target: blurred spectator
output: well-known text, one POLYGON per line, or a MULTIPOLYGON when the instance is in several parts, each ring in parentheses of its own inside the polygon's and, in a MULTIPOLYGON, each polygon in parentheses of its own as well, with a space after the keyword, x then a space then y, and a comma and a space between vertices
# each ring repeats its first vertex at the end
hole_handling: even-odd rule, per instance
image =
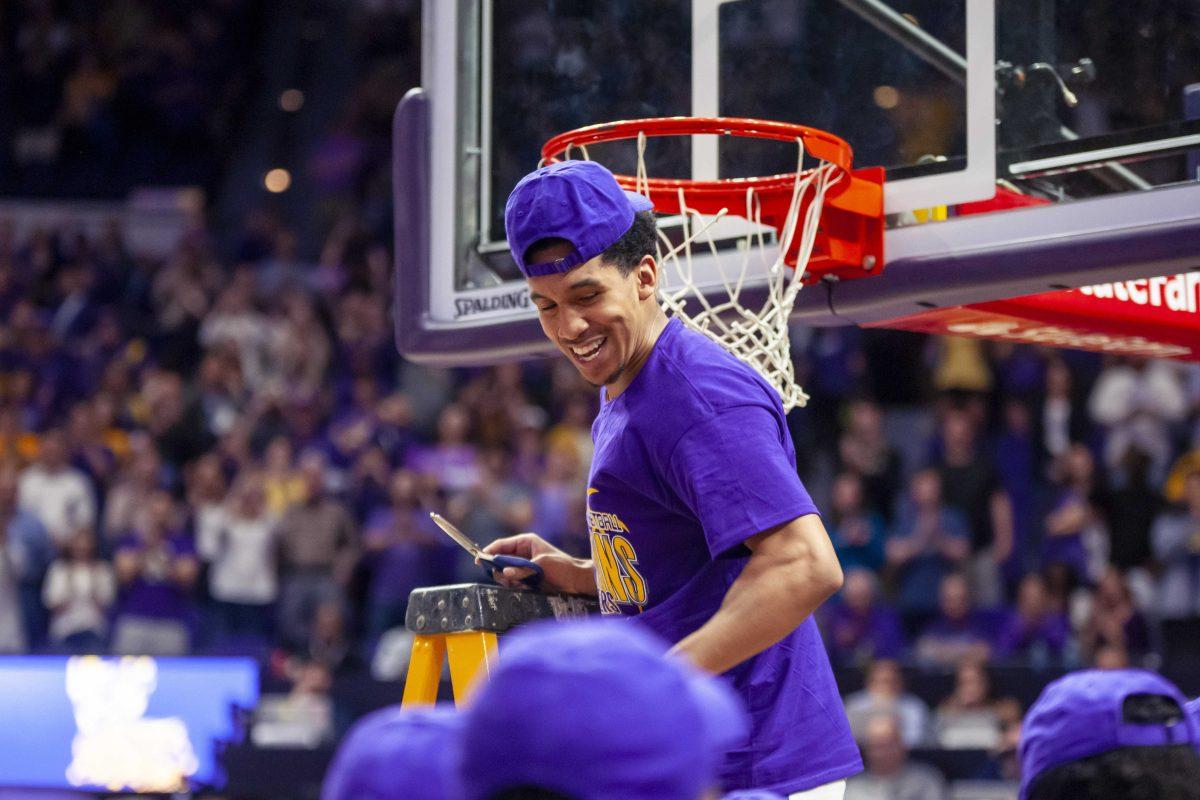
POLYGON ((417 449, 411 453, 408 466, 417 472, 436 476, 440 485, 450 493, 458 493, 474 487, 479 483, 481 472, 477 447, 468 441, 470 418, 466 410, 461 405, 453 404, 443 409, 438 417, 436 442, 431 446, 417 449))
POLYGON ((358 556, 358 533, 348 510, 326 492, 326 460, 320 453, 310 452, 301 457, 299 470, 305 482, 304 500, 287 511, 280 522, 282 587, 280 595, 279 624, 285 641, 293 643, 305 642, 315 609, 323 603, 344 603, 344 593, 358 556))
POLYGON ((1127 575, 1138 587, 1135 591, 1139 597, 1148 600, 1152 591, 1149 564, 1152 554, 1150 531, 1156 517, 1163 508, 1162 494, 1149 481, 1150 460, 1146 454, 1136 447, 1132 447, 1124 454, 1118 471, 1119 483, 1100 493, 1097 502, 1103 514, 1108 534, 1108 562, 1127 575))
POLYGON ((865 569, 852 567, 846 571, 843 587, 840 593, 841 602, 832 606, 827 617, 827 641, 831 660, 838 665, 866 666, 876 659, 897 659, 904 653, 904 639, 899 620, 892 609, 877 602, 877 580, 874 574, 865 569))
POLYGON ((275 514, 281 515, 294 505, 303 501, 305 496, 305 481, 303 476, 293 468, 293 448, 292 443, 287 436, 280 435, 272 438, 266 448, 263 460, 263 475, 268 509, 275 514))
POLYGON ((591 551, 586 529, 585 485, 578 458, 573 451, 564 449, 551 449, 545 452, 544 463, 533 489, 533 517, 530 528, 548 541, 575 555, 585 555, 591 551))
POLYGON ((1184 508, 1162 512, 1153 523, 1152 538, 1154 555, 1162 566, 1162 576, 1158 594, 1158 614, 1164 619, 1185 619, 1200 616, 1200 469, 1188 475, 1184 484, 1184 508))
POLYGON ((93 493, 101 493, 109 485, 118 464, 118 455, 112 448, 91 401, 81 401, 72 405, 69 411, 65 437, 71 463, 89 479, 93 493))
POLYGON ((1105 464, 1111 469, 1117 468, 1128 449, 1135 446, 1150 457, 1150 481, 1156 485, 1163 485, 1172 456, 1169 425, 1182 419, 1187 409, 1184 388, 1176 365, 1169 361, 1123 358, 1112 361, 1101 373, 1088 400, 1089 411, 1093 420, 1107 429, 1104 453, 1105 464))
POLYGON ((1039 461, 1046 464, 1052 463, 1067 452, 1072 442, 1088 441, 1089 426, 1082 399, 1076 390, 1070 369, 1062 358, 1056 354, 1048 358, 1045 369, 1044 395, 1041 401, 1040 413, 1036 416, 1039 450, 1039 461))
POLYGON ((111 542, 124 535, 133 527, 135 517, 144 506, 152 493, 161 488, 165 488, 165 472, 154 441, 144 433, 139 432, 130 437, 130 458, 116 476, 114 482, 107 495, 104 510, 103 530, 107 539, 111 542))
POLYGON ((363 662, 355 651, 346 622, 345 612, 341 603, 327 601, 317 606, 314 612, 309 634, 306 639, 296 650, 300 656, 289 660, 289 669, 297 664, 317 664, 334 678, 346 673, 357 673, 363 669, 363 662))
POLYGON ((901 732, 901 723, 896 717, 885 714, 878 714, 868 719, 862 735, 865 771, 847 780, 845 800, 943 800, 947 797, 945 780, 937 770, 929 766, 908 761, 908 746, 901 732))
POLYGON ((936 465, 941 481, 941 496, 946 508, 957 510, 967 520, 970 537, 970 558, 968 570, 976 598, 983 606, 995 606, 1004 598, 999 569, 1008 561, 1013 549, 1013 512, 1011 500, 997 474, 990 455, 980 451, 977 441, 977 423, 966 409, 951 409, 945 413, 941 427, 941 459, 936 465))
POLYGON ((932 374, 934 388, 943 393, 982 395, 992 389, 993 379, 991 367, 984 356, 983 343, 979 340, 956 336, 943 336, 936 340, 937 354, 932 374))
POLYGON ((965 657, 956 667, 954 691, 937 706, 933 721, 933 741, 937 746, 948 749, 995 749, 1000 741, 1000 721, 993 704, 991 681, 985 666, 986 662, 965 657))
POLYGON ((198 541, 204 538, 209 530, 222 524, 225 516, 224 506, 227 496, 226 480, 218 454, 210 453, 189 465, 185 478, 185 496, 191 515, 190 528, 195 534, 198 541))
POLYGON ((919 661, 938 666, 947 667, 960 663, 964 658, 985 661, 991 656, 994 623, 988 616, 976 610, 971 601, 969 584, 964 574, 955 572, 943 577, 938 593, 939 615, 924 628, 916 643, 915 655, 919 661))
POLYGON ((879 659, 872 663, 868 669, 864 689, 849 695, 845 698, 846 713, 855 737, 860 743, 865 742, 870 722, 874 717, 885 715, 894 717, 905 747, 920 747, 926 742, 929 732, 929 709, 923 701, 905 691, 904 679, 898 662, 890 659, 879 659))
POLYGON ((591 436, 591 422, 595 415, 593 395, 576 392, 567 397, 563 407, 561 419, 549 428, 545 437, 545 445, 548 452, 563 451, 569 458, 573 458, 579 463, 581 472, 586 474, 591 463, 593 452, 593 444, 591 436))
POLYGON ((995 464, 1001 483, 1011 502, 1013 531, 1013 551, 1011 557, 1001 565, 1005 598, 1011 596, 1011 591, 1024 573, 1034 566, 1035 553, 1030 545, 1035 541, 1040 522, 1039 513, 1038 456, 1029 403, 1023 399, 1009 398, 1004 403, 1002 411, 1003 427, 992 441, 995 464))
POLYGON ((198 342, 207 349, 228 344, 240 363, 240 374, 249 386, 258 387, 263 380, 265 352, 269 335, 269 320, 254 306, 254 293, 253 276, 248 270, 240 269, 234 274, 233 278, 220 293, 211 310, 205 316, 199 329, 198 342))
POLYGON ((116 596, 116 582, 111 564, 96 555, 96 536, 91 529, 83 528, 78 531, 68 543, 65 553, 52 564, 46 576, 43 593, 43 601, 51 616, 49 631, 50 640, 57 647, 72 653, 104 653, 108 627, 108 615, 116 596))
POLYGON ((266 646, 270 641, 274 603, 278 594, 277 540, 279 519, 267 509, 262 473, 246 470, 239 475, 224 506, 208 514, 196 531, 197 552, 208 564, 208 580, 211 599, 213 628, 210 633, 220 645, 266 646))
POLYGON ((841 468, 857 473, 862 479, 864 504, 868 510, 891 522, 893 512, 893 505, 902 485, 902 465, 900 456, 885 437, 882 411, 876 403, 859 399, 848 408, 847 429, 839 440, 838 451, 841 468))
POLYGON ((478 479, 473 487, 454 496, 448 501, 447 510, 452 520, 461 520, 461 527, 478 542, 487 543, 501 537, 530 530, 534 520, 533 489, 512 477, 508 454, 501 448, 489 448, 480 453, 478 479))
POLYGON ((15 506, 12 497, 15 493, 15 478, 6 466, 0 474, 0 544, 0 615, 0 653, 23 653, 28 645, 25 622, 21 606, 21 571, 11 553, 14 541, 19 541, 14 535, 14 529, 21 525, 16 516, 21 513, 15 506))
POLYGON ((94 526, 96 519, 96 506, 91 486, 83 473, 70 466, 64 436, 62 430, 50 430, 40 436, 38 461, 24 470, 20 477, 18 488, 18 501, 21 508, 36 516, 45 527, 56 547, 63 548, 78 528, 94 526))
POLYGON ((884 566, 886 529, 884 519, 879 513, 864 507, 863 482, 859 475, 853 472, 843 472, 835 478, 832 488, 830 510, 826 518, 829 535, 844 570, 860 567, 877 572, 884 566))
POLYGON ((1024 658, 1037 667, 1060 664, 1067 654, 1070 632, 1070 627, 1066 615, 1050 606, 1044 579, 1036 573, 1025 577, 1019 585, 1016 608, 1001 629, 997 640, 996 655, 1002 658, 1024 658))
POLYGON ((1149 626, 1144 616, 1135 608, 1129 587, 1122 575, 1113 567, 1109 567, 1093 592, 1090 613, 1079 634, 1081 657, 1091 662, 1100 650, 1107 647, 1124 652, 1128 658, 1140 663, 1151 649, 1149 626))
POLYGON ((36 457, 38 450, 38 437, 22 423, 20 410, 14 405, 0 405, 0 461, 18 464, 28 463, 36 457))
POLYGON ((112 651, 118 654, 181 655, 189 652, 197 613, 192 595, 200 567, 192 543, 175 525, 175 508, 169 493, 158 489, 147 498, 145 507, 140 510, 134 530, 119 542, 114 557, 114 567, 120 589, 113 631, 112 651))
POLYGON ((1043 564, 1048 565, 1064 564, 1078 581, 1091 583, 1101 577, 1097 571, 1106 561, 1107 538, 1103 525, 1103 519, 1093 501, 1097 493, 1095 464, 1090 451, 1081 444, 1073 444, 1054 466, 1053 473, 1059 487, 1044 524, 1046 536, 1043 547, 1043 564))
POLYGON ((1128 652, 1122 647, 1107 644, 1099 646, 1093 655, 1091 666, 1096 669, 1110 670, 1115 669, 1128 669, 1131 665, 1128 652))
POLYGON ((897 581, 896 599, 907 625, 918 627, 937 611, 937 590, 943 577, 963 565, 969 554, 968 530, 962 515, 942 503, 940 474, 933 470, 924 470, 914 475, 910 483, 909 502, 903 506, 886 544, 887 562, 897 581))
POLYGON ((390 505, 373 509, 363 528, 363 555, 369 578, 366 627, 368 644, 372 645, 390 628, 403 625, 409 595, 414 588, 447 582, 453 578, 453 559, 458 554, 446 547, 448 540, 438 532, 429 530, 430 524, 417 475, 410 470, 399 469, 392 474, 390 482, 390 505))
POLYGON ((34 515, 18 507, 18 472, 14 466, 0 462, 0 555, 3 559, 4 581, 11 585, 2 592, 12 591, 11 600, 0 600, 0 616, 15 615, 7 624, 10 628, 9 641, 17 641, 13 632, 18 624, 25 646, 38 644, 44 629, 44 614, 40 595, 43 578, 55 554, 55 548, 44 526, 34 515))

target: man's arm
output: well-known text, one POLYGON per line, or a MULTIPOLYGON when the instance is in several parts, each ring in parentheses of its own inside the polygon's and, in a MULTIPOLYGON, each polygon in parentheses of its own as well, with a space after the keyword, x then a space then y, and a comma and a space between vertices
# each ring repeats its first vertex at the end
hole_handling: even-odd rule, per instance
POLYGON ((742 572, 730 587, 719 609, 703 626, 676 644, 674 650, 684 654, 699 667, 714 673, 724 672, 778 642, 793 631, 842 585, 843 574, 824 526, 818 514, 808 514, 749 538, 745 543, 752 553, 742 572))

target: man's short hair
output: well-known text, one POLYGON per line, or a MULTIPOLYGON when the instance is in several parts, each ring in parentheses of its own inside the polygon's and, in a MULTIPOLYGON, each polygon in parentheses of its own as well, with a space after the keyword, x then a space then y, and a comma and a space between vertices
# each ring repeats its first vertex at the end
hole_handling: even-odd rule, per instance
POLYGON ((654 211, 642 211, 636 213, 631 227, 613 244, 606 249, 601 255, 602 262, 616 266, 623 276, 627 276, 633 271, 646 255, 656 254, 657 234, 657 225, 654 211))
POLYGON ((1189 745, 1122 748, 1051 768, 1038 777, 1030 789, 1029 800, 1200 800, 1200 754, 1189 745))

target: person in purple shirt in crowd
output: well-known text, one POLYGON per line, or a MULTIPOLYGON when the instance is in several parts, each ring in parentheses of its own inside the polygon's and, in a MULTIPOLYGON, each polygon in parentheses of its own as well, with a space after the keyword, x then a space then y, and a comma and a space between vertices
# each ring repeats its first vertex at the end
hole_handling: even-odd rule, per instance
POLYGON ((953 572, 944 577, 939 588, 939 615, 924 628, 916 642, 915 653, 918 661, 944 667, 953 667, 966 657, 985 662, 991 655, 995 617, 973 608, 968 580, 963 573, 953 572))
POLYGON ((831 660, 839 665, 865 667, 877 658, 895 659, 901 656, 905 647, 904 637, 898 616, 891 608, 876 603, 878 591, 877 580, 874 574, 861 567, 846 570, 844 586, 840 594, 842 603, 832 605, 827 616, 826 628, 831 660))
POLYGON ((1070 632, 1069 621, 1064 613, 1053 608, 1049 601, 1044 580, 1041 575, 1035 573, 1024 577, 1018 589, 1017 606, 1000 630, 996 646, 996 655, 1001 658, 1024 658, 1035 666, 1046 666, 1062 663, 1067 654, 1070 632))
POLYGON ((1156 673, 1134 669, 1088 670, 1071 673, 1049 684, 1031 707, 1023 723, 1019 746, 1021 777, 1019 800, 1200 800, 1200 728, 1186 709, 1187 701, 1176 686, 1156 673))
POLYGON ((422 507, 430 504, 422 495, 416 474, 409 470, 399 469, 392 474, 389 485, 390 505, 375 508, 368 516, 363 531, 363 558, 370 577, 367 598, 367 638, 372 645, 390 628, 403 625, 409 595, 416 587, 451 582, 458 548, 438 531, 422 507))
POLYGON ((747 714, 738 697, 723 679, 700 672, 678 655, 667 652, 667 644, 649 632, 611 620, 541 621, 519 631, 505 641, 503 659, 467 701, 462 722, 460 772, 464 800, 700 800, 710 798, 724 752, 732 745, 745 740, 748 730, 747 714))
MULTIPOLYGON (((798 477, 794 450, 779 395, 758 373, 706 337, 665 315, 657 300, 660 267, 655 256, 657 232, 649 201, 621 190, 608 170, 593 162, 569 161, 542 167, 519 181, 506 206, 506 227, 513 256, 526 277, 544 332, 589 383, 600 388, 601 408, 592 428, 595 450, 586 494, 592 559, 574 558, 531 533, 495 541, 485 549, 534 559, 544 571, 546 589, 596 595, 605 614, 629 616, 674 644, 674 649, 705 670, 723 674, 744 698, 753 715, 750 741, 731 750, 721 777, 725 790, 761 788, 798 798, 841 798, 845 779, 862 767, 812 613, 842 585, 842 572, 816 507, 798 477)), ((497 577, 511 586, 528 571, 507 567, 497 577)))
POLYGON ((119 587, 118 601, 112 640, 112 651, 117 654, 182 655, 188 654, 196 621, 196 610, 192 594, 199 572, 199 563, 193 543, 174 526, 174 502, 168 492, 160 489, 150 494, 133 532, 119 541, 114 557, 114 567, 119 587))
POLYGON ((451 494, 461 493, 478 485, 482 470, 478 449, 467 439, 470 428, 470 418, 466 409, 459 404, 451 404, 442 410, 437 422, 437 441, 428 447, 414 448, 410 451, 406 466, 419 473, 436 475, 440 484, 451 494))

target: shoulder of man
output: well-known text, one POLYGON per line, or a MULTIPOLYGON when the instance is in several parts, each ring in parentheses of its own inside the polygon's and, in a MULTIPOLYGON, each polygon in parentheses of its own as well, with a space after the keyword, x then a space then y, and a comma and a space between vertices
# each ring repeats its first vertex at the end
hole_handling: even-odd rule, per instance
POLYGON ((663 344, 661 369, 674 378, 654 387, 654 401, 683 414, 692 409, 707 416, 734 407, 757 403, 767 407, 782 406, 773 388, 750 366, 704 335, 681 325, 678 331, 663 344))

